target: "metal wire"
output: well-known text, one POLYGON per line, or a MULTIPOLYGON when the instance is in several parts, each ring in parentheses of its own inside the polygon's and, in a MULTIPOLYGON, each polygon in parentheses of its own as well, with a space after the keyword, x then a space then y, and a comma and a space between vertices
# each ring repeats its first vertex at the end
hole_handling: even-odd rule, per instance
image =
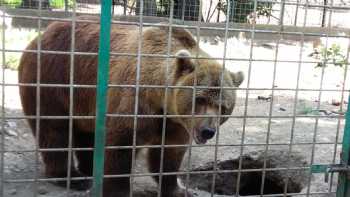
MULTIPOLYGON (((293 107, 293 115, 291 129, 290 139, 288 151, 288 161, 291 159, 294 139, 296 119, 297 113, 297 104, 299 93, 299 88, 300 84, 299 84, 301 72, 301 63, 298 64, 297 78, 296 91, 295 91, 293 107)), ((301 39, 300 49, 299 54, 299 58, 300 62, 302 61, 302 57, 304 44, 304 36, 302 36, 301 39)), ((289 178, 288 176, 285 181, 284 191, 284 195, 286 196, 288 192, 288 188, 289 178)), ((307 15, 308 11, 307 7, 306 7, 304 15, 303 27, 307 26, 306 25, 307 15)), ((305 2, 308 3, 308 0, 305 2)), ((290 167, 290 165, 287 166, 290 167)), ((298 6, 297 9, 298 11, 298 6)))
MULTIPOLYGON (((263 167, 263 169, 265 169, 267 165, 267 156, 269 148, 269 144, 271 131, 272 113, 273 108, 274 104, 274 100, 276 79, 277 61, 278 56, 279 52, 279 45, 282 38, 280 34, 279 33, 279 37, 276 42, 276 46, 274 58, 275 59, 273 69, 272 89, 271 92, 271 98, 268 116, 268 121, 266 139, 266 144, 264 152, 263 167)), ((280 26, 280 31, 283 31, 284 27, 284 16, 285 0, 282 0, 281 6, 279 26, 280 26)), ((260 194, 263 195, 264 191, 266 176, 266 171, 263 170, 262 175, 262 179, 260 191, 260 194)))
MULTIPOLYGON (((246 125, 248 109, 248 104, 250 85, 250 79, 252 67, 252 62, 253 61, 249 60, 248 70, 247 83, 247 88, 245 96, 244 109, 244 113, 243 124, 240 147, 240 157, 243 153, 244 149, 246 129, 246 125)), ((239 159, 239 165, 238 167, 239 171, 237 177, 236 192, 236 196, 240 195, 239 194, 239 189, 241 178, 242 163, 243 161, 241 156, 239 159)), ((253 55, 253 47, 255 36, 255 31, 256 25, 254 24, 253 23, 251 35, 250 48, 249 59, 252 59, 253 55)), ((254 9, 256 12, 257 3, 258 2, 254 1, 254 9)))
MULTIPOLYGON (((166 119, 167 121, 166 114, 168 113, 167 108, 168 110, 168 98, 169 74, 170 60, 168 57, 166 60, 166 67, 164 75, 165 79, 165 83, 163 110, 163 121, 162 125, 161 146, 160 161, 159 174, 160 174, 158 182, 158 192, 156 196, 161 197, 162 193, 165 193, 165 191, 162 191, 163 179, 164 161, 164 150, 166 131, 166 119)), ((172 40, 172 29, 174 10, 174 1, 171 1, 170 9, 169 26, 168 31, 169 29, 167 44, 167 55, 170 56, 171 50, 172 44, 171 46, 172 40)))
MULTIPOLYGON (((324 84, 324 81, 325 67, 323 67, 322 70, 320 82, 320 88, 321 90, 319 91, 318 100, 321 101, 322 91, 323 93, 322 89, 324 84)), ((317 118, 316 117, 315 122, 313 136, 313 142, 316 142, 316 136, 317 138, 319 119, 317 118)), ((309 194, 311 190, 312 173, 310 170, 309 175, 307 187, 307 194, 309 194)), ((314 163, 315 147, 317 146, 314 144, 312 145, 311 158, 310 165, 313 165, 314 163)), ((332 10, 330 10, 329 21, 329 25, 327 28, 328 31, 330 31, 332 15, 332 10)), ((317 105, 316 109, 319 110, 321 105, 321 102, 318 102, 317 105)), ((328 48, 328 39, 326 39, 326 42, 325 47, 328 48)), ((333 0, 331 0, 331 5, 333 5, 333 0)), ((326 38, 328 38, 327 34, 326 33, 326 38)), ((325 61, 324 63, 326 63, 325 61)), ((327 57, 327 54, 326 55, 327 57)))
MULTIPOLYGON (((135 90, 135 94, 134 115, 138 115, 139 103, 139 94, 140 88, 139 86, 140 82, 141 64, 142 60, 142 56, 140 55, 142 51, 142 42, 143 38, 142 34, 143 30, 143 17, 144 1, 140 0, 140 17, 138 27, 139 27, 138 38, 138 47, 137 49, 138 53, 136 67, 136 73, 135 86, 136 84, 135 90)), ((133 182, 134 178, 132 175, 134 174, 135 166, 136 154, 137 124, 137 116, 134 116, 133 123, 133 139, 132 143, 133 147, 132 150, 131 167, 130 186, 130 197, 133 197, 133 187, 134 183, 133 182)))
MULTIPOLYGON (((1 144, 0 142, 1 148, 1 158, 0 163, 1 161, 0 167, 1 165, 0 174, 0 180, 4 180, 0 182, 0 195, 4 197, 4 183, 5 177, 4 173, 5 169, 5 162, 4 164, 5 158, 5 121, 6 123, 5 116, 5 86, 1 86, 1 100, 2 105, 1 108, 1 119, 2 117, 1 124, 1 144)), ((5 83, 5 56, 5 50, 4 52, 5 46, 5 37, 6 33, 5 32, 5 28, 2 28, 2 54, 2 64, 1 68, 2 70, 1 74, 2 78, 2 83, 5 83)), ((3 12, 2 16, 3 18, 2 23, 2 27, 6 26, 5 25, 5 12, 3 12)))
MULTIPOLYGON (((255 147, 266 146, 266 144, 264 143, 247 143, 243 145, 239 144, 204 144, 196 145, 198 144, 188 145, 180 144, 164 145, 163 147, 166 148, 175 148, 180 147, 184 148, 193 147, 216 147, 214 146, 223 147, 239 147, 243 146, 250 147, 255 147)), ((286 143, 269 143, 269 146, 281 146, 286 145, 284 146, 296 145, 303 146, 315 144, 318 145, 334 145, 334 143, 332 142, 300 142, 296 143, 292 143, 294 144, 286 143)), ((40 152, 52 152, 63 151, 67 151, 70 149, 66 148, 42 148, 37 150, 40 152)), ((106 146, 105 149, 108 150, 131 149, 134 146, 106 146)), ((134 147, 138 149, 149 148, 162 148, 162 146, 163 145, 138 145, 134 147)), ((17 152, 35 152, 35 150, 27 149, 28 150, 20 149, 9 149, 5 151, 4 152, 4 153, 17 152)), ((76 148, 72 147, 71 150, 76 151, 89 151, 94 149, 92 148, 76 148)), ((337 145, 342 145, 338 141, 337 145)))
MULTIPOLYGON (((193 88, 192 92, 191 118, 191 130, 194 130, 195 124, 194 126, 194 121, 196 105, 196 93, 198 84, 197 77, 197 71, 198 67, 195 67, 194 69, 194 73, 193 88)), ((195 134, 193 134, 191 135, 190 135, 188 151, 187 168, 186 180, 185 185, 185 197, 189 196, 188 195, 189 184, 190 180, 191 164, 192 161, 191 160, 193 144, 193 136, 195 134)), ((195 36, 196 36, 198 43, 197 41, 196 48, 197 52, 196 53, 196 57, 200 56, 199 55, 199 48, 200 32, 201 28, 199 24, 198 25, 196 29, 196 33, 195 36)), ((200 7, 202 4, 202 2, 200 2, 200 7)), ((183 6, 183 10, 185 7, 186 6, 183 6)))
MULTIPOLYGON (((320 88, 321 90, 318 95, 318 100, 321 101, 322 92, 322 88, 324 84, 324 81, 325 67, 323 67, 320 81, 320 88)), ((316 142, 317 132, 318 132, 317 128, 318 126, 319 120, 317 117, 315 120, 315 123, 313 135, 313 142, 316 142)), ((312 165, 314 164, 315 150, 316 145, 314 144, 312 145, 311 154, 311 158, 310 165, 312 165)), ((312 173, 310 170, 309 175, 309 177, 307 187, 307 194, 309 194, 311 190, 312 173)), ((329 22, 329 25, 327 29, 330 30, 330 26, 332 17, 332 12, 330 12, 329 19, 328 24, 329 22)), ((317 105, 316 109, 320 109, 321 105, 321 102, 318 102, 317 105)), ((329 46, 328 44, 328 40, 327 38, 325 47, 327 48, 329 46)), ((331 0, 331 5, 333 5, 333 0, 331 0)), ((325 61, 324 63, 326 63, 325 61)), ((326 55, 327 57, 327 54, 326 55)))
POLYGON ((72 20, 71 37, 71 47, 69 74, 69 86, 70 84, 69 91, 69 112, 68 139, 68 152, 67 157, 68 155, 67 164, 67 183, 66 187, 67 191, 67 197, 69 197, 71 184, 71 172, 74 167, 73 164, 74 160, 73 159, 73 154, 72 150, 73 142, 73 118, 72 118, 74 111, 74 89, 72 85, 74 84, 74 60, 75 42, 75 38, 76 16, 76 4, 77 3, 73 2, 72 20))
MULTIPOLYGON (((226 28, 224 40, 223 60, 222 69, 220 77, 220 83, 219 102, 219 111, 218 113, 216 130, 217 130, 215 141, 214 160, 213 170, 217 171, 218 150, 218 146, 217 146, 219 139, 220 131, 220 127, 219 127, 221 120, 221 114, 222 107, 221 109, 222 103, 223 81, 224 77, 226 62, 227 48, 228 36, 228 32, 229 20, 226 20, 226 28)), ((216 177, 217 173, 214 173, 212 177, 211 196, 212 197, 214 196, 215 186, 216 181, 216 177)), ((227 10, 226 16, 228 16, 229 17, 231 13, 230 11, 231 9, 228 9, 227 10)), ((230 5, 231 1, 227 1, 227 4, 228 8, 230 8, 230 5)), ((234 5, 232 5, 232 9, 233 10, 234 10, 234 5)), ((233 12, 232 15, 235 14, 234 11, 232 11, 233 12)))
POLYGON ((42 9, 42 0, 39 0, 39 12, 38 27, 37 46, 38 53, 37 54, 37 73, 36 85, 37 83, 36 92, 36 112, 35 117, 36 115, 35 122, 35 139, 36 143, 35 160, 35 165, 34 186, 34 191, 33 195, 34 197, 38 196, 38 184, 37 180, 39 175, 39 170, 38 170, 40 162, 39 161, 39 154, 40 154, 38 150, 39 146, 40 132, 40 107, 41 101, 40 97, 41 93, 41 90, 39 85, 41 80, 41 35, 40 28, 41 30, 42 19, 40 18, 42 9))

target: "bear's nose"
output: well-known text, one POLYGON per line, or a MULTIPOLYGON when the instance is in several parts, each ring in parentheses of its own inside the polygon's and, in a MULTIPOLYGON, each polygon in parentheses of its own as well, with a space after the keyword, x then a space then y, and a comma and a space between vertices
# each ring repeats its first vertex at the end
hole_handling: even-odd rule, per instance
POLYGON ((202 138, 207 140, 210 139, 215 135, 216 131, 215 129, 211 128, 203 128, 201 131, 201 136, 202 138))

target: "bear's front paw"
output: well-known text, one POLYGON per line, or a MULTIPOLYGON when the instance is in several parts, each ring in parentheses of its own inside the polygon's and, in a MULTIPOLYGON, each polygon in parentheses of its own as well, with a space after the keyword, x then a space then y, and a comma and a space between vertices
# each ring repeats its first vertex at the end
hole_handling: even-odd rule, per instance
POLYGON ((192 193, 192 192, 184 190, 186 189, 179 188, 177 189, 173 192, 171 193, 167 193, 166 191, 165 195, 162 195, 162 197, 187 197, 185 196, 190 197, 194 197, 192 193), (187 192, 187 196, 186 194, 187 192))

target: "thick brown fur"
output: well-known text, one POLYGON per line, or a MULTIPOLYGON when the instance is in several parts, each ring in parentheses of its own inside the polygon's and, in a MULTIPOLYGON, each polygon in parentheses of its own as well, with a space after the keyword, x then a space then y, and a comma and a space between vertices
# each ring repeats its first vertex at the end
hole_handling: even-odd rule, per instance
MULTIPOLYGON (((210 57, 201 50, 197 50, 197 43, 189 32, 180 28, 172 28, 170 46, 168 44, 169 27, 144 27, 141 41, 139 35, 140 31, 138 26, 124 25, 112 25, 111 38, 111 53, 129 53, 134 55, 111 55, 109 83, 113 85, 175 85, 192 86, 196 84, 200 86, 217 86, 233 87, 233 89, 223 91, 198 89, 194 95, 192 89, 168 88, 166 97, 164 88, 145 88, 140 86, 138 90, 138 107, 135 111, 136 88, 132 87, 111 87, 108 91, 107 109, 109 114, 130 114, 159 115, 167 114, 172 115, 187 115, 191 114, 193 95, 203 99, 197 103, 194 111, 198 114, 218 115, 220 105, 222 114, 230 114, 234 106, 236 97, 234 87, 238 86, 243 80, 241 73, 232 73, 225 70, 222 76, 223 67, 214 60, 202 59, 189 59, 188 56, 210 57), (170 54, 180 56, 172 59, 156 57, 142 57, 139 62, 137 53, 165 55, 170 47, 170 54), (138 75, 137 65, 140 64, 139 81, 135 80, 138 75), (139 41, 143 42, 139 49, 139 41), (220 84, 221 76, 223 80, 220 84)), ((68 84, 73 83, 77 85, 96 85, 97 61, 97 55, 88 55, 74 54, 74 65, 71 65, 71 54, 53 54, 46 51, 73 52, 87 52, 98 53, 99 24, 77 22, 75 26, 74 41, 75 49, 71 48, 72 40, 71 36, 72 24, 68 22, 53 22, 42 35, 40 39, 34 39, 26 49, 36 51, 40 41, 40 49, 44 51, 39 54, 35 52, 25 52, 22 57, 19 69, 19 82, 25 84, 68 84), (70 71, 74 71, 73 80, 70 82, 70 71), (40 65, 40 78, 36 75, 40 65)), ((20 92, 24 113, 28 115, 53 116, 68 116, 72 104, 74 116, 91 116, 95 115, 96 92, 94 88, 74 88, 71 96, 69 87, 43 87, 20 86, 20 92), (37 111, 36 98, 38 92, 40 96, 40 111, 37 111), (70 96, 74 98, 70 104, 70 96)), ((67 148, 69 144, 69 119, 49 119, 41 118, 37 134, 35 118, 28 120, 34 134, 38 139, 40 148, 67 148)), ((189 144, 189 140, 196 137, 196 128, 204 125, 216 127, 217 118, 174 118, 166 118, 165 139, 165 144, 189 144)), ((107 129, 106 143, 110 146, 129 146, 133 144, 134 124, 134 117, 108 117, 106 125, 107 129)), ((136 145, 150 144, 159 146, 162 142, 162 136, 163 118, 148 118, 137 118, 136 139, 136 145)), ((106 150, 105 163, 105 174, 130 174, 132 153, 131 149, 106 150)), ((93 147, 95 120, 82 118, 73 120, 73 147, 93 147)), ((42 152, 46 175, 50 177, 67 177, 68 152, 58 152, 42 152)), ((104 183, 104 196, 108 197, 127 196, 129 191, 129 178, 105 178, 104 183)), ((164 148, 163 172, 177 172, 187 148, 173 148, 164 148)), ((92 151, 75 151, 78 169, 71 167, 72 176, 92 175, 92 151)), ((176 175, 163 176, 162 183, 162 196, 177 197, 184 196, 184 191, 177 186, 176 175)), ((161 152, 161 148, 153 148, 148 150, 148 162, 150 171, 154 173, 159 172, 161 152)), ((72 187, 78 189, 85 189, 88 185, 82 181, 74 181, 72 187)), ((154 177, 157 182, 159 177, 154 177)))

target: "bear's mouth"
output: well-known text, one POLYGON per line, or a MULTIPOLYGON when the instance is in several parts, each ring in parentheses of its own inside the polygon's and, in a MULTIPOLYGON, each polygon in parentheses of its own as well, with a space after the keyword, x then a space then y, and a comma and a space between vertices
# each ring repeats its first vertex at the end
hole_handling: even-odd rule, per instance
POLYGON ((196 144, 204 144, 208 141, 200 136, 200 133, 196 128, 193 133, 193 137, 196 144))

